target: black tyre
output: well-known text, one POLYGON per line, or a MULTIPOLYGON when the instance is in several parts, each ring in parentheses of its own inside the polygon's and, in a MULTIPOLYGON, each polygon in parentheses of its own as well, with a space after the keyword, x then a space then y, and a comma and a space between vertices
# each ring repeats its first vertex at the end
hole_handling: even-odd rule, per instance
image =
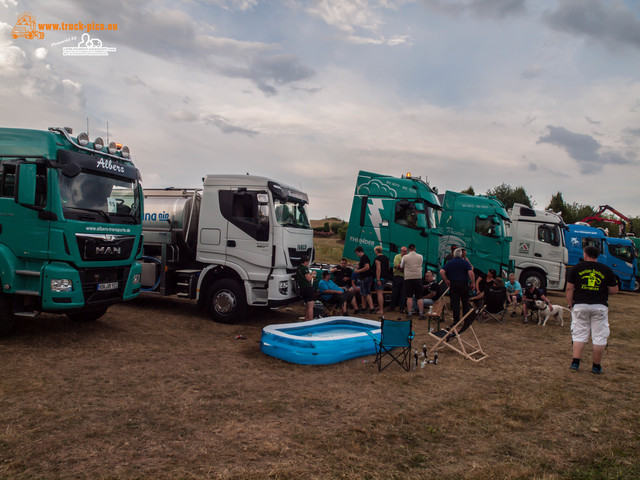
POLYGON ((640 292, 640 277, 636 277, 635 280, 634 292, 640 292))
POLYGON ((0 336, 4 336, 8 334, 11 330, 15 322, 15 316, 13 312, 13 303, 12 298, 6 295, 0 293, 0 336))
POLYGON ((531 283, 537 288, 546 289, 547 285, 546 275, 538 271, 534 270, 525 270, 521 275, 520 280, 519 280, 522 288, 525 289, 527 283, 531 283))
POLYGON ((108 307, 103 307, 101 308, 97 308, 82 310, 77 312, 71 313, 66 314, 69 319, 76 322, 92 322, 97 320, 103 316, 106 312, 108 307))
POLYGON ((209 287, 206 298, 206 304, 207 310, 212 319, 217 322, 229 324, 236 323, 244 319, 247 310, 246 297, 243 285, 235 280, 229 279, 222 279, 215 282, 209 287))

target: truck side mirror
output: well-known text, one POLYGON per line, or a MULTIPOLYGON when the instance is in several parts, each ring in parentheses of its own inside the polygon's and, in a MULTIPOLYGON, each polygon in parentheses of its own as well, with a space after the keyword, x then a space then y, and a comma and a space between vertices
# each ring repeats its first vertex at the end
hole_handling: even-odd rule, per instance
POLYGON ((18 165, 18 172, 15 193, 15 200, 18 204, 28 206, 34 206, 36 198, 36 170, 37 166, 34 164, 23 163, 23 164, 18 165))
POLYGON ((426 215, 423 213, 418 213, 417 216, 417 227, 426 230, 427 226, 426 215))

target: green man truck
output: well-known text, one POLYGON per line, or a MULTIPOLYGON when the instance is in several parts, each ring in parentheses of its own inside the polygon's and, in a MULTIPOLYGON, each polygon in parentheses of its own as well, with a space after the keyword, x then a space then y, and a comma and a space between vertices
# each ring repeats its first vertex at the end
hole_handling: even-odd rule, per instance
POLYGON ((307 195, 296 189, 263 177, 248 175, 207 175, 202 189, 145 189, 144 240, 143 272, 142 279, 143 291, 164 296, 174 295, 195 300, 208 311, 213 320, 224 323, 236 323, 243 319, 249 307, 273 308, 287 304, 298 298, 293 276, 303 254, 313 258, 313 233, 306 213, 307 195))
POLYGON ((136 259, 141 255, 142 207, 143 200, 139 172, 131 161, 128 147, 112 142, 107 146, 100 137, 91 142, 85 132, 74 138, 69 128, 51 128, 47 131, 1 128, 0 133, 0 302, 0 333, 5 334, 11 329, 16 316, 34 316, 42 312, 67 314, 71 319, 90 321, 100 318, 111 304, 135 298, 140 292, 141 266, 136 259))
POLYGON ((357 180, 347 234, 345 239, 344 256, 353 259, 355 247, 362 246, 365 252, 372 260, 375 256, 373 250, 376 245, 381 245, 385 254, 391 258, 399 252, 400 247, 415 243, 417 252, 424 256, 425 267, 437 273, 452 244, 466 248, 469 259, 475 267, 485 272, 490 268, 505 273, 513 268, 508 258, 510 238, 505 236, 504 222, 508 217, 501 203, 493 198, 480 196, 476 197, 447 191, 442 207, 436 190, 423 180, 409 175, 400 178, 360 171, 357 180))

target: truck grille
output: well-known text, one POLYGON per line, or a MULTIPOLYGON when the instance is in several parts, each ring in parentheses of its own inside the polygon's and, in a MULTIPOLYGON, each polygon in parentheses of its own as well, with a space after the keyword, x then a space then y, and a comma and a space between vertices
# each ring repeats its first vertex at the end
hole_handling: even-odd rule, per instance
POLYGON ((312 256, 313 247, 306 250, 300 251, 295 248, 288 248, 288 253, 291 264, 295 267, 299 266, 301 262, 301 255, 307 255, 311 260, 312 256))
POLYGON ((89 234, 76 234, 76 238, 81 257, 84 260, 98 261, 109 260, 124 260, 130 258, 135 241, 135 236, 115 235, 89 234))
POLYGON ((108 301, 114 301, 122 299, 129 274, 130 267, 113 267, 111 268, 98 268, 80 269, 79 272, 86 304, 102 303, 108 301), (117 282, 117 288, 103 291, 98 291, 98 285, 103 284, 112 284, 117 282))

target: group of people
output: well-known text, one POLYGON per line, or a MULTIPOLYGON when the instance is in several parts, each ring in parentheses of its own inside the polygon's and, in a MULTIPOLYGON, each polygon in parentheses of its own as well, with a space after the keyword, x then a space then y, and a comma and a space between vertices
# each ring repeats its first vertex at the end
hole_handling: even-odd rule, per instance
MULTIPOLYGON (((374 248, 376 255, 372 263, 361 246, 354 250, 360 261, 352 268, 344 257, 334 269, 324 271, 318 286, 320 298, 324 301, 341 306, 343 314, 347 314, 349 305, 358 313, 384 314, 384 290, 387 282, 392 276, 391 312, 398 308, 410 317, 417 311, 419 318, 425 318, 425 309, 446 292, 435 279, 433 272, 428 269, 423 276, 423 256, 417 253, 415 244, 401 247, 392 264, 380 245, 374 248), (374 308, 372 292, 376 294, 378 309, 374 308), (359 295, 361 306, 356 300, 359 295)), ((597 247, 589 246, 584 248, 584 260, 570 270, 567 281, 566 296, 567 304, 572 310, 572 323, 573 355, 571 371, 578 371, 583 350, 590 335, 593 343, 593 362, 592 373, 598 374, 602 371, 600 363, 609 335, 607 296, 618 292, 615 276, 610 268, 597 262, 598 252, 597 247)), ((526 283, 524 291, 512 272, 506 282, 492 269, 477 276, 471 263, 466 257, 466 249, 453 246, 439 273, 449 292, 450 302, 454 325, 471 309, 471 302, 483 302, 490 310, 492 302, 501 310, 505 308, 512 310, 511 316, 515 318, 517 305, 521 303, 523 322, 527 324, 529 312, 537 308, 536 301, 540 300, 551 307, 551 303, 543 291, 532 283, 526 283)), ((312 320, 315 295, 313 285, 314 277, 308 266, 309 258, 304 256, 296 274, 301 296, 306 303, 305 319, 312 320)))

